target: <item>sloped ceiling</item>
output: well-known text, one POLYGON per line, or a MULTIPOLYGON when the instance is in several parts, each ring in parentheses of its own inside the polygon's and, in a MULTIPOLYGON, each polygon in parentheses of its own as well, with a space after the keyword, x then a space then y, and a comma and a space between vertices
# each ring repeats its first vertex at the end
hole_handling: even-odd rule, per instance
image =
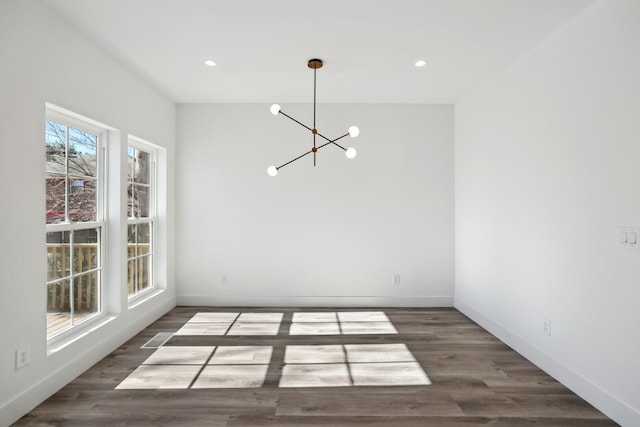
POLYGON ((596 0, 326 0, 319 2, 299 0, 41 0, 48 6, 177 103, 312 102, 313 72, 307 68, 307 60, 316 57, 324 60, 325 65, 318 73, 318 102, 383 103, 451 103, 528 51, 539 42, 592 4, 596 0), (203 65, 208 57, 219 63, 214 69, 203 65), (416 68, 413 64, 419 59, 428 60, 426 68, 416 68))

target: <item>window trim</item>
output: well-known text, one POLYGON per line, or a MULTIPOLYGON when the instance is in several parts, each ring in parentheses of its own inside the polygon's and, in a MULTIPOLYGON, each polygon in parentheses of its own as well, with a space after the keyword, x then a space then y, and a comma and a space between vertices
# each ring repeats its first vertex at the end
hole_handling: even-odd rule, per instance
MULTIPOLYGON (((68 128, 74 128, 97 136, 96 147, 96 217, 95 221, 77 222, 66 222, 47 224, 45 218, 45 236, 49 233, 95 229, 99 230, 98 246, 99 252, 98 267, 90 270, 97 271, 99 291, 97 304, 98 308, 95 313, 68 327, 52 334, 45 333, 48 348, 70 340, 74 340, 81 336, 87 328, 90 328, 106 316, 107 286, 106 256, 107 248, 107 226, 106 215, 108 207, 107 202, 107 146, 110 128, 95 121, 46 102, 45 117, 45 142, 47 121, 53 121, 63 124, 68 128)), ((90 271, 77 272, 70 271, 69 281, 90 271)), ((50 281, 46 275, 44 279, 45 293, 49 284, 59 281, 59 280, 50 281)), ((65 206, 65 221, 68 221, 68 206, 65 206)), ((65 166, 65 178, 69 175, 65 166)), ((65 199, 65 205, 69 201, 65 199)), ((71 282, 70 287, 74 287, 71 282)), ((44 311, 48 313, 48 308, 44 311)))
MULTIPOLYGON (((149 297, 149 295, 161 290, 158 285, 157 280, 157 255, 158 201, 158 146, 143 139, 132 135, 128 135, 127 142, 127 178, 126 183, 127 189, 132 182, 129 178, 129 166, 128 159, 129 148, 132 148, 149 153, 151 166, 148 186, 149 190, 149 213, 147 217, 130 217, 127 211, 126 220, 126 229, 131 225, 146 224, 150 224, 151 229, 150 242, 151 247, 149 254, 144 256, 151 256, 151 270, 150 285, 146 288, 138 291, 132 294, 128 293, 128 277, 126 291, 129 307, 137 305, 140 301, 149 297)), ((127 254, 125 268, 128 276, 128 263, 132 260, 137 260, 143 258, 136 255, 130 259, 128 255, 128 250, 125 250, 127 254)), ((126 241, 128 246, 128 237, 126 241)))

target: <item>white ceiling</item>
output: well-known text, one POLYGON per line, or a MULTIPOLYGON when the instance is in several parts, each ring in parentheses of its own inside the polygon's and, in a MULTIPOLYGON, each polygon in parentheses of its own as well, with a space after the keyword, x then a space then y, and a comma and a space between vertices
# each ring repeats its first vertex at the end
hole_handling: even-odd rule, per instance
POLYGON ((315 2, 299 0, 41 0, 177 103, 311 102, 313 98, 313 73, 306 65, 308 58, 322 58, 326 64, 318 73, 318 102, 389 103, 452 103, 483 81, 509 64, 597 0, 325 0, 315 2), (429 60, 427 67, 417 69, 413 64, 418 59, 429 60), (219 65, 213 69, 202 63, 208 58, 215 59, 219 65))

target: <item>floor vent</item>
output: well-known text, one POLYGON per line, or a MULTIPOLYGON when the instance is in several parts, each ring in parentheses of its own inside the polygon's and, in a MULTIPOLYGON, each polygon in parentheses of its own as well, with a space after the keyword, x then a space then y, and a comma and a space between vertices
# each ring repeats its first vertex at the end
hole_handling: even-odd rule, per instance
POLYGON ((160 347, 170 339, 174 334, 173 332, 160 332, 142 346, 139 348, 146 349, 156 349, 160 347))

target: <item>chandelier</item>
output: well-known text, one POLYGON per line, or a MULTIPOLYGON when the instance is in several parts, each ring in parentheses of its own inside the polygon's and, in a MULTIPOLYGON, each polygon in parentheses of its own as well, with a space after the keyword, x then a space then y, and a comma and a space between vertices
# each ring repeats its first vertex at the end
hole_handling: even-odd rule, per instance
POLYGON ((313 127, 308 126, 295 119, 289 115, 283 112, 279 104, 273 104, 270 108, 272 115, 281 115, 303 127, 312 133, 313 137, 313 145, 311 149, 303 154, 279 166, 269 166, 267 170, 268 175, 275 177, 280 169, 312 153, 313 153, 313 165, 316 166, 317 151, 329 145, 336 146, 345 151, 346 158, 352 159, 356 157, 357 151, 352 147, 346 148, 336 142, 348 136, 353 138, 357 137, 360 129, 356 126, 351 126, 345 134, 335 139, 331 139, 318 132, 316 128, 316 71, 323 66, 323 61, 319 59, 312 59, 308 61, 308 67, 313 69, 314 77, 313 121, 313 127), (322 139, 323 144, 317 145, 317 137, 322 139))

